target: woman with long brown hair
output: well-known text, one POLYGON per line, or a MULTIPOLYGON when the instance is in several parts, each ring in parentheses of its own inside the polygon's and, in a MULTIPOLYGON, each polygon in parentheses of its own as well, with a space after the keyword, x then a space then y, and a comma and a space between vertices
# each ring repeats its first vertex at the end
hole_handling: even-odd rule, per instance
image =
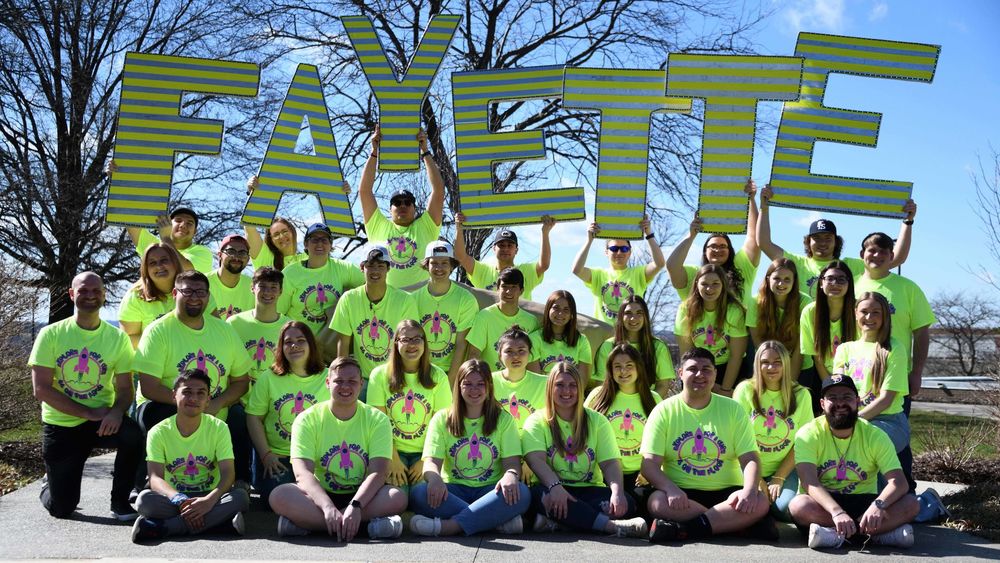
POLYGON ((140 279, 126 291, 119 307, 119 325, 130 338, 133 348, 137 348, 138 342, 145 328, 154 321, 175 308, 175 301, 172 294, 175 276, 183 270, 179 255, 172 245, 161 243, 154 243, 149 246, 143 254, 140 264, 140 279))

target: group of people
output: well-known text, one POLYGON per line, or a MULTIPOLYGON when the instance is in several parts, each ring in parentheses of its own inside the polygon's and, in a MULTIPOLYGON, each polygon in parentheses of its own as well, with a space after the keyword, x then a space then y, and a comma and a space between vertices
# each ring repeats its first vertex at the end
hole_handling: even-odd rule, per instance
POLYGON ((410 532, 423 536, 574 529, 671 543, 733 532, 776 541, 775 518, 791 520, 807 534, 810 547, 833 547, 859 535, 887 545, 911 546, 913 518, 945 511, 935 493, 914 496, 907 402, 918 390, 934 316, 917 284, 889 271, 906 258, 916 206, 909 201, 898 240, 877 232, 863 239, 859 258, 840 258, 844 243, 831 220, 815 221, 804 239, 804 256, 786 251, 771 241, 768 220, 769 187, 745 186, 751 202, 746 241, 738 252, 725 234, 708 235, 699 266, 683 264, 702 225, 698 217, 671 256, 665 259, 648 220, 640 224, 652 261, 635 265, 631 240, 606 240, 607 268, 585 266, 600 227, 592 223, 572 270, 595 295, 594 317, 614 327, 612 336, 592 342, 582 330, 572 293, 562 290, 549 294, 540 317, 522 308, 550 266, 552 218, 545 217, 538 261, 517 262, 518 235, 502 228, 493 243, 494 261, 478 262, 465 251, 462 213, 456 214, 456 244, 439 239, 445 189, 422 132, 417 138, 432 190, 421 215, 412 192, 393 193, 388 218, 378 209, 373 191, 380 136, 377 130, 358 190, 370 243, 358 265, 330 257, 334 237, 324 223, 307 226, 301 253, 294 223, 278 217, 262 236, 252 227, 222 239, 215 270, 210 249, 194 242, 198 213, 181 207, 160 221, 158 238, 143 229, 128 229, 141 256, 139 279, 121 301, 118 329, 99 318, 105 295, 102 279, 89 271, 76 276, 69 291, 76 314, 41 330, 29 358, 35 394, 42 404, 43 450, 47 476, 40 500, 53 517, 69 517, 77 507, 84 461, 95 446, 117 448, 110 511, 118 520, 133 520, 134 542, 215 529, 242 531, 252 489, 277 516, 281 536, 325 533, 348 542, 364 528, 370 538, 398 538, 406 510, 410 532), (667 346, 654 333, 644 291, 664 266, 682 300, 673 328, 681 351, 676 369, 667 346), (450 277, 462 265, 474 286, 495 293, 496 303, 481 309, 476 294, 450 277), (772 260, 757 294, 751 289, 762 251, 772 260))

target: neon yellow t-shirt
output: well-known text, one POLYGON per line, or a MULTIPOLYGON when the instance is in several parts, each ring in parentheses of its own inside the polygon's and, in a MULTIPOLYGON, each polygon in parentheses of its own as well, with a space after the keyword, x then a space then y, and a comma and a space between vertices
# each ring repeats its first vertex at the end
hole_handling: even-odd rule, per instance
POLYGON ((427 337, 426 344, 431 356, 431 362, 447 372, 451 367, 458 334, 469 329, 479 309, 478 302, 470 292, 459 284, 453 282, 447 292, 439 297, 431 295, 427 286, 421 287, 412 294, 415 300, 418 319, 427 337))
MULTIPOLYGON (((758 327, 759 313, 759 308, 756 297, 750 300, 745 302, 746 310, 746 325, 747 329, 758 327)), ((801 316, 804 309, 812 300, 806 293, 800 293, 799 309, 796 313, 796 318, 801 324, 801 316)), ((814 364, 812 356, 803 354, 803 360, 801 369, 813 368, 814 364)), ((779 322, 784 321, 785 310, 783 307, 778 307, 779 322)), ((796 331, 801 337, 801 329, 796 331)), ((789 348, 791 354, 794 351, 789 348)))
POLYGON ((646 279, 644 265, 640 265, 618 270, 599 268, 591 269, 591 280, 587 286, 595 297, 595 317, 614 326, 621 303, 634 295, 644 296, 648 283, 646 279))
POLYGON ((530 371, 526 371, 525 375, 519 382, 512 382, 504 378, 502 371, 497 371, 493 374, 494 390, 495 396, 505 411, 509 413, 515 421, 519 432, 523 429, 524 423, 530 415, 539 410, 544 409, 545 403, 545 397, 546 377, 530 371))
POLYGON ((830 492, 844 494, 877 494, 877 474, 902 469, 892 443, 885 432, 863 419, 858 419, 852 436, 846 440, 833 437, 825 417, 820 416, 804 426, 795 436, 795 456, 797 464, 808 463, 815 465, 821 485, 830 492))
MULTIPOLYGON (((206 246, 198 244, 192 244, 187 248, 183 249, 175 248, 180 254, 190 261, 194 269, 207 275, 213 268, 213 252, 206 246)), ((160 242, 159 237, 155 236, 147 230, 141 229, 139 233, 138 241, 136 245, 136 250, 141 259, 147 248, 153 244, 160 242)))
POLYGON ((416 373, 404 373, 404 384, 399 392, 392 392, 389 387, 388 365, 379 365, 371 373, 366 402, 370 405, 382 409, 388 414, 391 422, 394 443, 398 452, 418 453, 423 451, 428 424, 436 412, 451 407, 452 393, 446 372, 435 366, 431 365, 431 379, 434 385, 429 389, 422 386, 416 373))
POLYGON ((872 369, 876 356, 876 344, 857 340, 844 343, 838 348, 834 361, 834 372, 839 372, 852 377, 856 384, 860 398, 859 410, 876 400, 882 389, 896 392, 894 399, 880 414, 887 415, 902 412, 904 397, 909 394, 908 371, 895 340, 891 340, 892 348, 888 355, 886 369, 880 390, 873 386, 872 369))
MULTIPOLYGON (((654 338, 654 356, 656 367, 656 372, 653 376, 653 381, 670 380, 676 379, 676 374, 668 347, 658 338, 654 338)), ((594 370, 592 371, 591 380, 599 383, 605 380, 607 372, 607 360, 610 353, 614 346, 614 341, 613 337, 606 340, 599 348, 594 361, 594 370)))
POLYGON ((474 487, 494 485, 500 480, 504 471, 501 461, 505 458, 521 456, 521 443, 516 423, 511 416, 504 411, 500 411, 496 428, 488 435, 483 434, 482 425, 485 418, 471 419, 464 419, 465 434, 460 437, 455 437, 449 432, 446 422, 448 409, 436 413, 430 423, 427 434, 422 457, 443 460, 441 475, 444 482, 474 487))
POLYGON ((163 299, 150 302, 144 301, 139 294, 140 282, 137 282, 127 290, 119 306, 118 321, 140 323, 143 331, 154 321, 175 309, 175 301, 172 295, 168 293, 163 299))
MULTIPOLYGON (((815 359, 818 355, 815 344, 815 302, 811 302, 803 308, 800 318, 800 335, 799 344, 801 352, 804 358, 808 357, 813 359, 812 365, 815 365, 815 359)), ((831 347, 827 352, 823 362, 829 374, 833 372, 833 362, 836 351, 840 345, 842 327, 840 319, 829 323, 829 329, 831 337, 831 347)), ((803 361, 803 368, 807 367, 803 361)))
MULTIPOLYGON (((549 430, 543 409, 531 415, 525 423, 522 434, 522 450, 524 455, 538 451, 545 452, 548 464, 558 476, 563 485, 570 487, 577 486, 605 486, 600 463, 620 457, 611 425, 605 417, 595 411, 585 408, 583 413, 587 416, 588 434, 584 449, 575 454, 563 455, 554 445, 552 434, 549 430)), ((564 439, 571 445, 572 428, 569 423, 557 417, 560 430, 564 439)))
POLYGON ((417 315, 415 301, 409 293, 387 285, 385 295, 377 304, 373 304, 368 298, 365 287, 361 286, 344 293, 336 309, 330 325, 330 329, 342 335, 352 336, 352 354, 359 362, 364 378, 368 379, 374 369, 388 360, 390 351, 393 345, 396 326, 404 319, 417 319, 417 315))
MULTIPOLYGON (((754 291, 753 284, 756 276, 757 268, 749 259, 744 250, 740 249, 736 253, 734 257, 734 267, 740 272, 742 279, 742 290, 740 295, 744 303, 748 303, 753 300, 754 291)), ((682 288, 677 288, 677 293, 682 301, 687 298, 690 292, 691 283, 700 269, 700 266, 690 265, 684 265, 684 269, 687 276, 687 285, 682 288)))
MULTIPOLYGON (((71 317, 42 328, 34 343, 26 365, 53 369, 52 387, 60 393, 89 408, 109 407, 114 403, 116 394, 114 378, 117 374, 130 372, 132 359, 132 346, 126 334, 102 320, 96 330, 83 330, 71 317)), ((42 419, 44 423, 66 427, 74 427, 84 423, 86 419, 64 413, 42 401, 42 419)))
POLYGON ((730 304, 726 313, 725 326, 721 328, 717 318, 717 311, 704 311, 701 320, 689 331, 687 325, 687 309, 684 301, 679 305, 675 320, 674 334, 679 337, 692 337, 692 346, 706 348, 714 354, 716 365, 726 364, 730 358, 729 341, 734 337, 743 337, 747 336, 745 321, 745 315, 741 308, 735 304, 730 304))
POLYGON ((743 486, 743 476, 739 456, 757 451, 752 431, 746 421, 747 414, 739 404, 727 397, 712 395, 710 402, 705 408, 699 410, 689 407, 683 400, 681 395, 676 395, 659 403, 650 414, 646 423, 640 450, 642 454, 663 456, 662 469, 667 477, 680 488, 707 491, 743 486))
POLYGON ((796 433, 807 423, 813 419, 811 395, 807 388, 799 387, 795 395, 796 410, 786 415, 787 408, 783 404, 780 391, 765 391, 759 401, 761 411, 755 411, 753 405, 753 387, 750 379, 738 383, 733 393, 733 399, 741 405, 748 414, 761 459, 762 476, 769 477, 774 474, 793 446, 796 433))
POLYGON ((481 353, 481 359, 491 366, 494 370, 500 370, 504 368, 499 358, 498 342, 500 337, 512 326, 518 324, 525 332, 530 333, 539 327, 538 321, 534 314, 530 313, 519 307, 514 316, 508 316, 501 311, 499 303, 478 311, 466 339, 468 344, 477 348, 481 353))
MULTIPOLYGON (((250 359, 250 367, 249 374, 251 381, 251 388, 257 380, 270 372, 270 367, 273 363, 275 350, 279 344, 278 340, 281 329, 290 319, 280 313, 276 321, 269 323, 260 322, 254 316, 254 310, 252 309, 228 318, 227 323, 235 329, 250 359)), ((248 397, 250 390, 248 390, 248 394, 243 397, 248 397)))
POLYGON ((890 274, 878 280, 874 280, 865 275, 855 278, 855 297, 859 296, 868 291, 880 293, 888 300, 892 319, 892 327, 891 336, 895 350, 896 344, 906 361, 905 365, 908 372, 912 364, 912 333, 916 330, 936 323, 936 318, 923 292, 917 284, 910 279, 894 274, 890 274))
POLYGON ((229 288, 220 280, 218 271, 214 271, 208 274, 210 293, 215 303, 214 308, 208 312, 224 320, 242 312, 252 310, 255 305, 255 298, 251 289, 252 282, 250 277, 241 274, 236 287, 229 288))
POLYGON ((545 342, 542 337, 542 331, 539 329, 528 334, 532 344, 531 349, 531 361, 539 361, 541 372, 547 374, 554 365, 563 360, 578 366, 584 364, 589 366, 592 362, 593 355, 588 338, 581 332, 578 337, 577 344, 571 347, 564 340, 556 339, 551 342, 545 342))
MULTIPOLYGON (((799 286, 800 292, 807 294, 812 298, 816 298, 816 285, 820 271, 833 260, 820 261, 806 256, 785 251, 783 256, 795 263, 799 282, 799 286)), ((864 262, 859 258, 847 257, 843 257, 839 259, 846 264, 855 278, 857 278, 865 272, 864 262)))
POLYGON ((292 424, 296 417, 315 404, 330 400, 330 393, 326 383, 326 371, 303 377, 293 374, 279 376, 270 371, 260 378, 254 386, 246 408, 246 415, 264 416, 263 423, 267 443, 274 454, 281 456, 290 456, 292 424))
MULTIPOLYGON (((252 262, 255 270, 265 267, 274 267, 275 256, 266 243, 263 243, 256 258, 252 258, 252 262)), ((292 264, 306 261, 308 258, 308 254, 304 252, 285 257, 282 270, 292 264)))
MULTIPOLYGON (((475 261, 473 270, 469 274, 469 280, 474 287, 493 292, 497 289, 497 281, 501 270, 495 261, 489 261, 485 262, 475 261)), ((544 279, 544 275, 538 276, 535 262, 526 262, 513 266, 522 273, 524 278, 524 288, 521 298, 527 301, 532 301, 532 292, 544 279)))
MULTIPOLYGON (((234 328, 224 321, 208 315, 203 316, 204 326, 199 330, 189 328, 178 320, 175 313, 170 313, 151 325, 142 335, 133 362, 133 371, 147 374, 159 379, 164 386, 171 389, 178 374, 187 369, 201 369, 207 373, 212 382, 210 396, 215 399, 228 388, 231 379, 245 377, 250 368, 250 360, 234 328)), ((224 421, 229 411, 227 407, 220 410, 216 416, 224 421)), ((149 400, 138 393, 138 401, 141 405, 149 400)))
POLYGON ((319 403, 308 409, 295 419, 292 430, 291 457, 314 461, 314 475, 327 492, 341 494, 355 493, 365 478, 371 461, 376 458, 392 459, 392 434, 391 425, 387 416, 373 407, 359 401, 354 416, 347 420, 340 420, 332 414, 330 401, 319 403))
POLYGON ((391 262, 387 282, 391 287, 402 288, 425 281, 427 274, 420 266, 426 245, 439 238, 441 226, 435 224, 429 214, 424 213, 419 216, 408 226, 402 227, 391 222, 377 209, 365 222, 369 242, 373 244, 382 243, 388 248, 391 262))
POLYGON ((364 285, 364 275, 359 268, 345 261, 331 258, 322 268, 307 268, 305 261, 286 266, 283 271, 283 289, 278 301, 277 309, 292 319, 307 323, 315 335, 332 320, 327 317, 326 310, 333 304, 339 304, 339 300, 345 291, 364 285))
MULTIPOLYGON (((640 448, 644 428, 647 422, 648 414, 643 407, 638 393, 629 394, 622 392, 618 392, 607 411, 604 415, 607 419, 615 436, 624 473, 634 473, 640 471, 642 459, 640 448)), ((588 408, 593 408, 599 388, 591 391, 584 404, 588 408)), ((653 398, 657 404, 663 399, 653 391, 653 398)))
POLYGON ((234 460, 234 454, 229 429, 224 421, 211 416, 202 416, 197 430, 188 437, 182 436, 177 428, 176 415, 162 421, 149 430, 146 442, 146 460, 164 465, 164 479, 179 492, 187 494, 209 492, 218 486, 220 481, 219 461, 234 460))

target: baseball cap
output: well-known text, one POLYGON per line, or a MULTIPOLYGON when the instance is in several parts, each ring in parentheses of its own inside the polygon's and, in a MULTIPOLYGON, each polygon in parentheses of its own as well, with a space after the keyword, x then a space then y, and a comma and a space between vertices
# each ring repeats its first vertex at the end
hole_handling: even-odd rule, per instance
POLYGON ((445 241, 431 241, 426 247, 424 259, 439 257, 445 257, 454 259, 454 253, 453 246, 449 243, 445 241))
POLYGON ((823 233, 830 233, 836 236, 837 232, 835 224, 831 221, 826 219, 820 219, 811 223, 808 234, 811 235, 823 233))
POLYGON ((397 202, 401 200, 407 200, 415 204, 415 196, 408 190, 402 189, 393 193, 390 199, 390 205, 397 205, 397 202))
POLYGON ((306 231, 305 240, 315 233, 320 232, 325 232, 332 240, 333 236, 332 233, 325 223, 314 223, 309 226, 306 231))
POLYGON ((857 396, 858 394, 857 388, 853 378, 847 375, 838 374, 834 374, 823 381, 821 388, 821 397, 825 397, 828 390, 835 387, 843 387, 849 389, 857 396))
POLYGON ((373 260, 377 260, 391 264, 388 248, 382 245, 375 245, 368 250, 361 263, 363 265, 373 260))
POLYGON ((514 243, 516 246, 518 243, 517 235, 513 231, 509 229, 501 229, 498 233, 494 241, 494 245, 502 241, 508 241, 514 243))
POLYGON ((220 250, 224 248, 228 245, 235 241, 239 241, 245 243, 249 249, 249 244, 247 240, 244 236, 237 234, 230 234, 223 238, 219 246, 220 250))
POLYGON ((196 212, 189 208, 185 207, 178 207, 170 212, 169 217, 171 219, 175 218, 176 215, 185 214, 190 216, 194 219, 195 227, 198 224, 199 218, 196 212))

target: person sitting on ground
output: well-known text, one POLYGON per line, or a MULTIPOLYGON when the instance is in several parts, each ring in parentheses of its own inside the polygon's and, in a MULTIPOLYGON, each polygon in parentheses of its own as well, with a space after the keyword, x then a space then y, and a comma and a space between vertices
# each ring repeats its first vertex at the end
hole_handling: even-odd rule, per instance
POLYGON ((649 498, 647 510, 654 519, 649 532, 649 540, 656 543, 695 540, 745 530, 753 536, 774 541, 778 533, 773 519, 768 516, 768 502, 758 487, 761 479, 760 459, 745 411, 733 399, 712 393, 717 376, 714 353, 706 349, 695 347, 686 351, 680 358, 679 376, 683 384, 682 392, 658 404, 647 419, 640 450, 643 455, 641 473, 654 489, 649 498))
POLYGON ((881 429, 858 417, 859 397, 856 385, 850 376, 836 374, 822 382, 821 403, 824 415, 811 421, 797 433, 795 441, 796 466, 803 494, 796 496, 788 507, 794 522, 802 529, 808 528, 808 544, 810 548, 839 547, 859 533, 875 544, 909 548, 914 543, 913 530, 909 523, 917 516, 920 506, 915 496, 908 493, 908 486, 891 440, 881 429), (877 478, 880 473, 887 479, 887 485, 880 493, 877 489, 877 478))
POLYGON ((489 366, 481 360, 467 360, 460 368, 452 391, 453 399, 451 408, 437 412, 431 421, 424 446, 423 459, 424 481, 413 487, 410 493, 410 505, 415 514, 410 522, 410 529, 416 534, 426 536, 469 535, 495 529, 504 533, 517 534, 523 530, 522 515, 530 505, 531 497, 527 486, 519 481, 521 464, 521 442, 515 421, 500 405, 494 396, 493 381, 489 366))
POLYGON ((133 525, 132 542, 139 543, 171 536, 200 533, 217 528, 224 528, 243 536, 245 532, 243 513, 249 507, 249 495, 245 489, 232 488, 235 478, 233 445, 225 421, 204 414, 210 400, 211 378, 199 368, 181 371, 173 382, 173 394, 177 413, 154 426, 147 435, 147 461, 150 487, 139 494, 136 504, 140 516, 133 525))
POLYGON ((407 507, 407 497, 404 492, 385 483, 392 447, 392 427, 387 415, 357 400, 362 384, 360 364, 351 357, 338 357, 329 366, 326 382, 332 399, 313 406, 296 418, 292 429, 291 462, 296 482, 278 486, 270 495, 270 506, 279 516, 277 528, 279 536, 301 536, 313 532, 324 532, 340 541, 352 541, 357 534, 362 523, 367 521, 368 537, 374 539, 400 537, 403 527, 400 515, 407 507))

